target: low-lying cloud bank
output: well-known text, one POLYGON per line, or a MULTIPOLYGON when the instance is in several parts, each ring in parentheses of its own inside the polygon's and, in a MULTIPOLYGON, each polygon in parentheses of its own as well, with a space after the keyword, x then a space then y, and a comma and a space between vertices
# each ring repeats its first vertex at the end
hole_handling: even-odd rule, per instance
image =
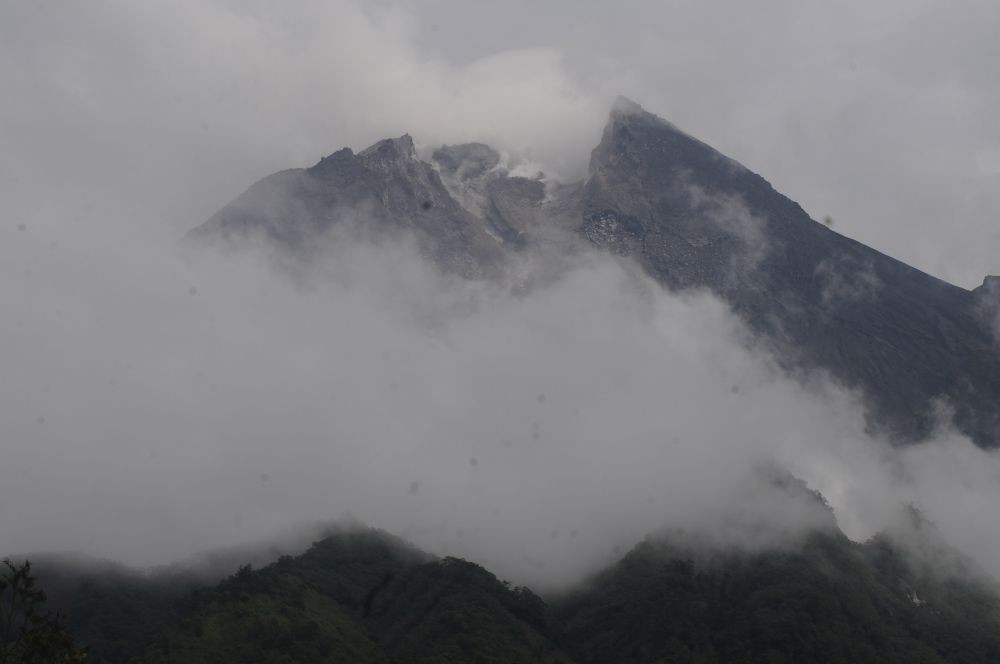
POLYGON ((856 397, 816 376, 807 387, 784 377, 721 302, 706 294, 671 295, 626 263, 604 255, 583 255, 558 275, 512 285, 469 282, 440 274, 406 244, 335 238, 328 260, 291 280, 259 252, 184 261, 158 243, 135 238, 82 250, 28 226, 0 243, 0 297, 8 304, 0 330, 0 356, 7 379, 0 384, 3 460, 0 466, 0 552, 74 549, 138 564, 164 563, 204 549, 266 537, 291 525, 349 515, 408 538, 433 553, 466 556, 518 582, 564 584, 609 561, 651 531, 666 526, 697 531, 719 542, 754 548, 785 545, 829 517, 813 502, 792 500, 767 469, 784 468, 826 496, 847 535, 863 539, 889 524, 905 502, 919 506, 951 542, 1000 576, 1000 527, 993 515, 1000 500, 1000 459, 947 429, 927 444, 897 450, 865 433, 862 408, 856 397))

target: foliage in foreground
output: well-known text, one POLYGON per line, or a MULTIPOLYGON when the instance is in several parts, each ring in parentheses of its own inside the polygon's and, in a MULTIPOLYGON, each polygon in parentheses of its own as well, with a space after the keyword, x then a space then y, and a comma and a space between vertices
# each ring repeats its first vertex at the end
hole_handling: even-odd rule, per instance
POLYGON ((0 565, 0 664, 68 664, 87 661, 86 651, 75 647, 71 636, 64 626, 62 617, 56 613, 43 611, 42 606, 46 600, 46 593, 37 587, 37 580, 31 571, 31 563, 26 561, 19 565, 5 558, 0 565))

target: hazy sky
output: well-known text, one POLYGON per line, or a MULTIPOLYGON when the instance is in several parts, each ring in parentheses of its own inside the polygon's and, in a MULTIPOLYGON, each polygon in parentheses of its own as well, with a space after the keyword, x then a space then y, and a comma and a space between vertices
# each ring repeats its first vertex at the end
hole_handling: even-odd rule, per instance
POLYGON ((607 9, 576 2, 253 3, 217 1, 49 3, 17 0, 0 8, 0 552, 73 548, 139 563, 163 562, 209 547, 268 535, 290 524, 351 513, 439 553, 465 554, 519 580, 569 581, 662 524, 703 525, 722 537, 753 544, 746 523, 794 529, 818 521, 812 505, 788 502, 757 473, 772 464, 789 469, 828 497, 840 525, 853 537, 867 537, 907 500, 921 505, 954 542, 1000 574, 999 459, 945 429, 928 445, 897 451, 863 433, 863 412, 853 396, 821 381, 808 391, 782 377, 767 357, 743 348, 744 333, 722 305, 710 297, 674 297, 609 257, 584 257, 561 277, 526 294, 444 278, 404 247, 344 243, 304 289, 275 276, 258 254, 187 264, 174 254, 176 240, 257 179, 279 169, 310 164, 345 144, 359 150, 379 138, 409 132, 424 149, 447 141, 484 140, 566 179, 582 177, 615 94, 624 93, 765 176, 817 218, 832 216, 836 229, 967 287, 1000 270, 1000 131, 994 119, 1000 88, 993 79, 1000 6, 993 3, 818 3, 624 2, 607 9))
MULTIPOLYGON (((258 177, 281 168, 308 164, 344 145, 361 148, 381 137, 409 132, 423 144, 478 138, 535 155, 547 169, 569 177, 581 175, 614 95, 625 94, 760 173, 819 219, 831 215, 837 229, 941 277, 971 288, 1000 267, 1000 126, 994 118, 1000 95, 995 73, 1000 6, 991 0, 950 2, 686 1, 595 3, 554 1, 466 2, 455 0, 362 3, 308 0, 277 4, 218 0, 182 0, 166 3, 107 0, 77 4, 13 0, 0 7, 0 77, 5 101, 0 110, 0 189, 7 198, 34 200, 35 188, 66 190, 81 199, 81 211, 102 209, 105 192, 128 192, 141 199, 137 216, 167 215, 174 235, 200 221, 258 177)), ((17 212, 8 215, 7 227, 19 224, 17 212)))

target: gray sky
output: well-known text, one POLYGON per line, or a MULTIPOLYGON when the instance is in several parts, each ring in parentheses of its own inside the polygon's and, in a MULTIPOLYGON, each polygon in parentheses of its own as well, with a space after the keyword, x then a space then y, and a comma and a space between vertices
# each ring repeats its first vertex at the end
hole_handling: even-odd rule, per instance
MULTIPOLYGON (((990 0, 955 2, 682 1, 616 3, 424 0, 406 3, 298 2, 281 4, 212 1, 51 3, 13 1, 0 8, 0 76, 6 101, 0 111, 0 182, 5 198, 35 200, 35 187, 68 189, 96 210, 106 191, 134 191, 148 212, 170 217, 147 221, 176 234, 199 221, 255 179, 277 169, 310 163, 345 144, 360 149, 378 138, 408 132, 425 145, 476 138, 533 155, 549 170, 570 177, 582 174, 613 96, 624 93, 763 175, 817 218, 831 216, 838 230, 943 278, 972 288, 989 272, 1000 272, 1000 126, 994 119, 1000 96, 995 74, 1000 6, 990 0)), ((18 223, 16 207, 7 225, 18 223)))
MULTIPOLYGON (((830 214, 838 230, 966 287, 999 270, 1000 134, 993 117, 1000 90, 990 77, 1000 16, 993 3, 818 3, 632 2, 609 8, 567 2, 358 4, 342 2, 253 3, 217 1, 49 3, 17 0, 0 5, 0 362, 0 545, 11 550, 76 549, 138 563, 164 562, 200 549, 265 536, 295 522, 353 514, 433 550, 471 556, 518 580, 570 580, 663 523, 698 524, 745 544, 754 539, 722 525, 772 518, 780 501, 750 469, 777 462, 827 495, 844 530, 860 539, 886 523, 902 501, 916 501, 963 548, 1000 573, 998 459, 944 428, 931 444, 897 452, 864 435, 862 411, 853 396, 821 382, 810 392, 782 378, 766 357, 745 351, 738 323, 712 298, 673 297, 608 258, 587 257, 561 278, 526 295, 443 279, 402 247, 346 243, 305 291, 275 278, 259 255, 188 264, 172 253, 177 239, 262 175, 309 163, 345 144, 359 150, 379 138, 410 132, 422 146, 481 139, 567 179, 582 176, 614 95, 624 93, 765 176, 819 219, 830 214)), ((809 506, 779 515, 787 527, 815 521, 809 506)))
POLYGON ((553 49, 562 55, 565 68, 582 91, 618 89, 761 174, 819 219, 831 215, 840 231, 929 272, 965 286, 977 286, 987 272, 1000 270, 1000 125, 994 120, 1000 97, 995 67, 1000 55, 995 36, 1000 25, 1000 5, 994 2, 886 1, 874 3, 767 0, 741 3, 716 0, 612 3, 536 2, 473 3, 430 0, 413 3, 420 7, 417 43, 457 64, 518 49, 553 49))

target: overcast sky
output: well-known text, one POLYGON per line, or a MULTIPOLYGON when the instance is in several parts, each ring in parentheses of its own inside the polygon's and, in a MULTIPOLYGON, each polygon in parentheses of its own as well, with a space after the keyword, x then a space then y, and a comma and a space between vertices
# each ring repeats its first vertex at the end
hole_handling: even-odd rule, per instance
MULTIPOLYGON (((1000 11, 997 3, 865 2, 623 2, 607 7, 574 2, 259 3, 214 1, 53 3, 13 0, 0 5, 0 403, 0 550, 78 549, 142 564, 163 562, 212 546, 265 536, 290 523, 353 514, 438 552, 471 556, 520 581, 569 581, 666 522, 756 523, 778 513, 772 489, 753 478, 762 463, 790 469, 829 498, 841 527, 857 539, 869 536, 905 501, 918 502, 954 542, 1000 574, 999 459, 945 428, 930 444, 900 452, 867 436, 855 397, 821 381, 810 391, 782 377, 768 357, 746 351, 740 326, 717 300, 672 296, 608 257, 585 257, 560 279, 520 296, 483 284, 457 283, 433 272, 405 247, 344 244, 306 291, 276 278, 256 255, 189 265, 173 255, 177 239, 263 175, 409 131, 423 150, 445 142, 484 140, 565 180, 583 177, 615 94, 625 94, 765 176, 816 218, 832 217, 835 229, 965 287, 1000 269, 1000 129, 994 119, 1000 88, 994 79, 1000 11)), ((817 522, 808 506, 779 518, 793 524, 817 522)))
POLYGON ((203 219, 258 177, 282 168, 306 165, 344 145, 360 149, 381 137, 409 132, 423 145, 478 138, 534 155, 548 170, 571 178, 582 175, 613 96, 623 93, 757 171, 819 219, 830 216, 838 230, 943 278, 971 288, 988 272, 1000 272, 1000 125, 995 119, 1000 97, 995 68, 1000 5, 990 0, 958 2, 915 0, 828 3, 809 0, 616 2, 414 0, 408 3, 309 1, 282 3, 183 0, 167 3, 103 0, 78 4, 15 0, 0 7, 0 74, 4 103, 0 108, 0 188, 8 203, 5 226, 13 229, 31 215, 14 201, 36 201, 37 189, 74 195, 80 212, 106 210, 108 193, 135 201, 137 220, 176 235, 203 219))

